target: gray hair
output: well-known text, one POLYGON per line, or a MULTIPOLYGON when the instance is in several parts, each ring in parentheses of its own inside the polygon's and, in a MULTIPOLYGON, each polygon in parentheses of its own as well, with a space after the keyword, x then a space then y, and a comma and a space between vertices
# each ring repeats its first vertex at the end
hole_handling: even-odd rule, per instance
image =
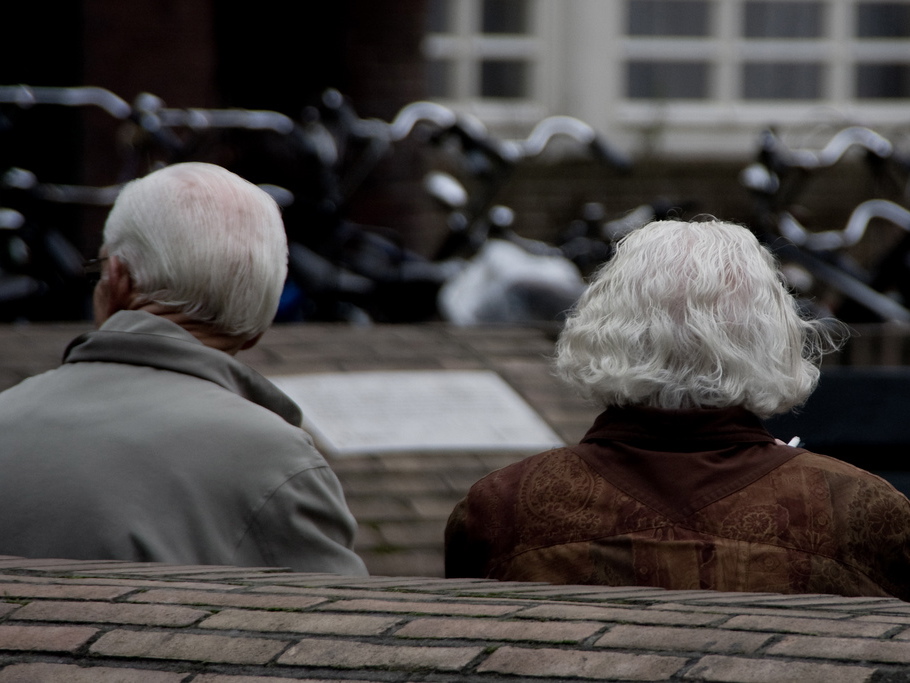
POLYGON ((818 383, 820 357, 838 346, 830 325, 800 317, 797 303, 782 284, 776 261, 747 228, 714 220, 705 222, 657 221, 632 232, 618 244, 614 257, 602 267, 568 319, 557 344, 556 372, 583 394, 605 406, 638 405, 668 409, 701 408, 742 406, 763 418, 803 404, 818 383))
POLYGON ((104 242, 109 255, 115 255, 126 263, 143 302, 154 302, 175 309, 199 321, 209 323, 224 333, 252 338, 267 329, 276 312, 287 269, 287 242, 280 212, 274 200, 261 189, 220 166, 195 162, 170 165, 124 186, 105 223, 104 242))

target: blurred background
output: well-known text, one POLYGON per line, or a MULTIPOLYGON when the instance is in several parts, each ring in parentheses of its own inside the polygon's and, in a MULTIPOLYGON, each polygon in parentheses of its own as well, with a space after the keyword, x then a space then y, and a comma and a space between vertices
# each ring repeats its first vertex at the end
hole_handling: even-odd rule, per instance
MULTIPOLYGON (((278 320, 291 322, 500 324, 544 327, 545 341, 516 329, 489 332, 488 346, 510 356, 512 383, 539 379, 536 407, 555 424, 548 407, 582 429, 588 414, 560 394, 543 363, 563 313, 622 234, 652 218, 713 216, 747 225, 779 256, 789 285, 808 314, 839 317, 856 331, 846 349, 826 360, 819 390, 801 413, 778 417, 773 432, 881 473, 910 493, 910 425, 904 415, 910 396, 910 0, 333 0, 329 2, 190 0, 7 0, 0 13, 0 323, 87 321, 91 291, 81 261, 97 254, 105 215, 121 184, 169 162, 196 160, 217 162, 266 187, 282 205, 291 248, 290 273, 278 320)), ((320 341, 316 325, 276 331, 304 330, 305 341, 289 344, 322 367, 331 353, 343 353, 347 370, 376 355, 351 326, 320 341), (350 333, 356 336, 349 349, 337 340, 350 333)), ((374 329, 399 368, 447 358, 439 342, 406 344, 406 332, 374 329)), ((437 572, 441 527, 452 503, 476 477, 473 471, 449 491, 426 534, 437 572)), ((10 325, 6 364, 39 350, 19 325, 10 325)), ((59 344, 48 345, 41 370, 58 362, 59 344)), ((448 361, 454 366, 483 356, 473 350, 448 361)), ((356 493, 353 465, 344 484, 356 493)), ((376 496, 373 472, 362 487, 376 496)), ((448 483, 452 463, 438 459, 448 483)), ((22 362, 24 376, 40 368, 22 362)), ((388 540, 375 541, 388 558, 388 540)))
MULTIPOLYGON (((610 242, 627 228, 604 225, 644 209, 650 216, 707 214, 739 222, 801 251, 787 255, 793 286, 808 292, 815 308, 865 323, 903 319, 902 288, 893 272, 872 288, 900 304, 898 311, 882 299, 858 304, 841 277, 802 261, 809 250, 869 284, 908 229, 900 212, 876 204, 861 227, 862 237, 816 247, 799 241, 808 232, 844 230, 852 211, 870 198, 906 206, 910 104, 910 1, 849 0, 349 0, 296 4, 266 0, 251 5, 212 0, 61 0, 37 3, 6 2, 1 10, 0 86, 8 86, 0 110, 0 167, 30 172, 0 182, 0 205, 17 210, 38 232, 53 229, 83 256, 95 255, 108 203, 117 185, 163 163, 192 159, 220 162, 254 181, 290 190, 286 221, 307 252, 300 261, 362 272, 338 255, 337 235, 345 229, 381 236, 412 257, 440 261, 451 255, 476 256, 479 241, 505 232, 562 249, 584 275, 609 253, 610 242), (191 110, 271 110, 293 122, 293 132, 194 123, 173 117, 191 110), (40 88, 101 87, 129 106, 116 115, 95 101, 62 107, 40 88), (432 101, 438 108, 415 113, 404 133, 382 129, 416 101, 432 101), (464 198, 453 197, 449 186, 426 183, 431 172, 459 181, 464 198), (61 198, 59 184, 111 190, 61 198), (861 135, 838 141, 838 132, 862 127, 861 135)), ((19 308, 5 319, 78 319, 85 316, 82 291, 60 306, 19 308)), ((25 239, 34 265, 39 247, 25 239)), ((391 312, 372 319, 397 321, 391 312)))
MULTIPOLYGON (((585 158, 560 166, 528 164, 503 191, 503 201, 515 208, 522 234, 548 238, 580 215, 585 202, 602 202, 610 213, 621 213, 659 196, 698 204, 699 210, 732 220, 749 220, 752 205, 734 177, 758 150, 760 131, 774 125, 792 146, 820 147, 839 129, 850 124, 868 125, 901 147, 907 134, 910 97, 910 2, 847 0, 341 0, 318 4, 262 0, 253 6, 217 0, 53 0, 39 3, 6 2, 0 12, 5 37, 0 46, 0 84, 42 86, 94 86, 107 89, 130 103, 143 91, 160 97, 168 107, 236 107, 279 111, 296 120, 330 87, 345 95, 361 117, 389 120, 407 103, 428 98, 477 117, 495 135, 521 138, 546 116, 569 115, 585 121, 637 164, 633 174, 621 178, 585 158)), ((3 137, 0 161, 32 171, 43 181, 101 186, 118 182, 125 171, 123 125, 95 108, 36 107, 6 114, 16 120, 3 137)), ((421 176, 413 151, 398 149, 361 189, 351 210, 359 219, 399 230, 416 249, 429 253, 440 235, 439 218, 408 183, 421 176)), ((870 191, 867 178, 836 172, 809 204, 820 222, 835 225, 870 191)), ((97 248, 100 211, 71 207, 61 218, 76 246, 89 253, 97 248)))

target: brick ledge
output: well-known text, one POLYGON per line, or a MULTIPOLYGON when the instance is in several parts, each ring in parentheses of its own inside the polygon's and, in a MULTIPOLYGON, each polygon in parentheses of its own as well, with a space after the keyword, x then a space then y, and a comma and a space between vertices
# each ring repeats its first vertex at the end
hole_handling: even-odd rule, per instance
POLYGON ((0 683, 36 681, 190 683, 247 683, 252 680, 466 681, 531 680, 752 681, 850 682, 904 680, 910 665, 910 603, 885 598, 674 591, 636 587, 617 588, 410 577, 352 578, 275 569, 0 557, 0 683))

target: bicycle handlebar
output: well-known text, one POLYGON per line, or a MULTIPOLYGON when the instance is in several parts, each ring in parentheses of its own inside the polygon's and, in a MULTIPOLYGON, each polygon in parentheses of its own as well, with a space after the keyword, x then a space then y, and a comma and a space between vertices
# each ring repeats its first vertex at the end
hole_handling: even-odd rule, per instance
POLYGON ((388 126, 389 133, 391 140, 396 142, 405 139, 421 121, 427 121, 439 128, 449 128, 455 125, 459 117, 450 109, 439 104, 425 101, 417 101, 407 105, 399 111, 388 126))
POLYGON ((761 152, 769 156, 773 166, 782 166, 807 170, 830 167, 839 161, 851 147, 858 146, 882 159, 890 157, 893 152, 893 146, 890 141, 871 129, 860 126, 851 126, 838 131, 825 145, 822 149, 815 151, 807 149, 792 149, 785 145, 773 131, 767 130, 761 134, 761 152))
POLYGON ((552 139, 557 136, 566 136, 587 147, 594 157, 600 161, 608 163, 622 170, 627 170, 631 167, 631 163, 625 156, 610 148, 597 132, 588 124, 576 118, 563 115, 559 115, 545 118, 536 125, 526 139, 518 143, 522 156, 526 158, 540 155, 552 139))
POLYGON ((197 109, 161 109, 157 113, 161 121, 164 125, 172 127, 183 126, 196 129, 223 128, 237 128, 253 130, 271 130, 281 134, 288 134, 293 130, 295 125, 292 119, 281 113, 267 110, 254 110, 232 109, 219 110, 215 109, 197 109))
POLYGON ((878 218, 886 220, 910 232, 910 211, 895 203, 887 200, 874 199, 863 202, 853 210, 844 229, 810 233, 788 212, 781 213, 778 223, 780 233, 796 245, 817 251, 832 250, 846 248, 857 244, 863 237, 871 220, 878 218))
POLYGON ((125 119, 129 117, 132 111, 129 104, 113 93, 103 88, 91 86, 71 87, 36 87, 24 85, 0 86, 0 102, 15 104, 21 108, 29 108, 37 104, 54 104, 68 106, 96 106, 106 111, 117 119, 125 119))
POLYGON ((111 206, 122 189, 122 184, 98 187, 62 184, 40 183, 33 172, 20 168, 14 167, 5 171, 0 179, 0 186, 12 189, 22 190, 39 199, 59 203, 88 205, 111 206))
POLYGON ((13 209, 5 208, 0 207, 0 229, 5 230, 16 230, 22 227, 25 221, 24 216, 19 212, 13 209))

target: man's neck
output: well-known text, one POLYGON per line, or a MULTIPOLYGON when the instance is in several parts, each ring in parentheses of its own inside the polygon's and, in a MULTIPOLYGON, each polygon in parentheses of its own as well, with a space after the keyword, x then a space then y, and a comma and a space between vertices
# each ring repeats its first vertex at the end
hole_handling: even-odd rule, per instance
POLYGON ((147 303, 136 307, 132 310, 142 310, 171 321, 184 329, 205 345, 224 352, 230 355, 235 355, 241 350, 250 346, 248 338, 240 336, 230 335, 220 331, 211 324, 195 320, 183 313, 157 303, 147 303))

